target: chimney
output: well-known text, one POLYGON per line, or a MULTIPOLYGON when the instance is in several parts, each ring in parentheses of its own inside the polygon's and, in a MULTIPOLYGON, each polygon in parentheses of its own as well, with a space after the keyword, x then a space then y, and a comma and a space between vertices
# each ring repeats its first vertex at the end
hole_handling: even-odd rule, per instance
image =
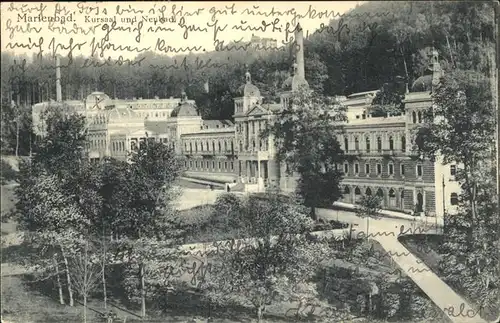
POLYGON ((304 57, 303 33, 302 26, 298 23, 295 30, 296 49, 296 53, 297 71, 298 75, 305 79, 304 57))
POLYGON ((61 103, 62 99, 61 80, 60 65, 60 60, 59 56, 56 56, 56 101, 61 103))

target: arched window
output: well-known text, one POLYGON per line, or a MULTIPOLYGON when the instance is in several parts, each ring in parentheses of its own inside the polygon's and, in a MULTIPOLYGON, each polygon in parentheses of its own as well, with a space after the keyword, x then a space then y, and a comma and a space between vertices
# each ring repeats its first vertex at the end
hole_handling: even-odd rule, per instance
POLYGON ((392 136, 390 136, 389 139, 389 148, 390 150, 394 150, 394 141, 392 136))
POLYGON ((355 195, 361 195, 361 191, 358 186, 357 188, 356 186, 355 191, 355 195))
POLYGON ((377 150, 380 152, 382 149, 382 141, 380 136, 378 137, 377 138, 377 150))
POLYGON ((220 153, 221 149, 221 144, 219 140, 218 145, 218 150, 220 153))
POLYGON ((212 142, 212 151, 215 152, 215 142, 212 142))
POLYGON ((230 144, 231 146, 231 153, 234 154, 234 144, 232 140, 230 144))
POLYGON ((255 151, 256 147, 255 140, 252 140, 252 151, 255 151))
POLYGON ((357 136, 355 138, 355 150, 358 151, 359 149, 359 140, 357 136))
POLYGON ((349 148, 348 142, 348 138, 346 137, 345 136, 344 141, 345 152, 348 152, 349 148))
POLYGON ((225 151, 229 150, 227 148, 227 143, 228 142, 224 141, 224 151, 225 151))
POLYGON ((404 153, 406 149, 406 141, 405 136, 402 136, 401 139, 401 149, 404 153))
POLYGON ((395 198, 396 196, 394 189, 390 189, 389 192, 389 197, 391 198, 395 198))
POLYGON ((241 140, 239 143, 239 150, 240 152, 243 151, 243 144, 241 140))
POLYGON ((350 190, 348 186, 345 186, 344 190, 344 194, 350 194, 350 190))
POLYGON ((413 123, 416 123, 417 121, 417 116, 415 111, 413 111, 412 114, 412 119, 413 123))
POLYGON ((204 149, 204 147, 203 142, 200 142, 200 151, 203 151, 204 149))
POLYGON ((451 193, 450 197, 450 201, 451 205, 458 205, 458 194, 456 193, 451 193))
POLYGON ((206 151, 209 151, 209 143, 207 140, 206 145, 206 151))
POLYGON ((380 187, 377 191, 377 196, 379 197, 383 197, 384 195, 383 191, 380 187))
POLYGON ((369 152, 370 152, 370 138, 367 136, 365 141, 366 145, 366 151, 369 152))
POLYGON ((198 152, 198 145, 195 141, 195 152, 198 152))
POLYGON ((370 196, 372 195, 372 192, 370 188, 367 188, 365 192, 365 195, 370 196))
POLYGON ((190 141, 189 145, 190 149, 190 153, 192 153, 193 149, 192 148, 192 144, 190 141))
POLYGON ((422 112, 420 111, 418 111, 418 123, 421 123, 422 121, 422 112))

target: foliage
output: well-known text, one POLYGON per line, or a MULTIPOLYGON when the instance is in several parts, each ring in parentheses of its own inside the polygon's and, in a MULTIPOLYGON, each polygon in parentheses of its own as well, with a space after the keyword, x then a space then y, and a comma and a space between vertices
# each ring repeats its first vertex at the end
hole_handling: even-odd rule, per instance
MULTIPOLYGON (((447 2, 435 2, 432 6, 417 2, 372 2, 360 5, 344 16, 335 19, 305 40, 305 56, 307 79, 314 90, 326 95, 345 95, 379 88, 381 84, 391 81, 395 75, 404 75, 407 83, 421 76, 429 61, 425 54, 418 53, 433 45, 440 54, 445 65, 461 69, 476 69, 484 72, 488 67, 485 53, 495 47, 494 3, 484 2, 467 3, 447 2)), ((210 119, 231 119, 234 107, 232 99, 236 96, 236 90, 244 81, 244 65, 248 64, 254 82, 263 94, 275 98, 277 90, 289 73, 292 62, 289 45, 277 51, 260 51, 250 48, 244 51, 218 51, 195 54, 185 54, 169 57, 150 52, 141 53, 134 59, 142 64, 131 66, 127 64, 98 67, 83 67, 86 57, 74 56, 72 65, 61 70, 64 99, 82 99, 94 90, 99 90, 119 98, 145 98, 178 96, 184 88, 189 97, 195 99, 203 117, 210 119), (205 94, 204 85, 208 80, 210 91, 205 94)), ((29 96, 32 102, 48 101, 54 98, 53 87, 55 76, 53 71, 54 59, 48 55, 30 60, 26 57, 14 56, 7 52, 2 54, 2 97, 8 97, 11 90, 15 98, 19 92, 22 103, 29 96)), ((68 65, 68 57, 62 57, 61 66, 68 65)))
POLYGON ((278 301, 293 299, 300 299, 314 292, 314 288, 310 285, 311 269, 322 258, 316 253, 322 249, 317 246, 312 246, 295 234, 307 232, 312 227, 312 221, 303 213, 304 209, 299 205, 291 203, 283 203, 278 196, 272 195, 266 199, 251 197, 244 201, 242 221, 241 225, 247 237, 251 237, 243 247, 220 255, 216 261, 208 279, 203 282, 202 286, 207 292, 207 297, 217 302, 227 302, 236 299, 247 305, 252 306, 255 310, 259 321, 268 306, 278 301))
POLYGON ((330 98, 321 96, 311 91, 305 87, 301 87, 290 99, 290 104, 283 109, 276 117, 273 124, 263 132, 262 136, 272 135, 277 145, 277 159, 287 164, 292 171, 296 171, 300 176, 297 188, 297 193, 303 200, 304 204, 314 210, 314 207, 329 206, 342 195, 339 185, 342 174, 338 166, 344 159, 344 155, 337 138, 337 134, 341 132, 341 128, 338 122, 344 118, 343 109, 330 98))
POLYGON ((153 140, 149 140, 136 151, 132 153, 129 164, 110 160, 104 166, 106 191, 105 208, 113 211, 108 214, 109 218, 102 222, 112 226, 113 232, 119 239, 113 241, 112 245, 119 260, 124 260, 128 267, 128 277, 125 282, 126 287, 131 297, 140 299, 142 307, 142 316, 146 316, 146 292, 154 294, 157 289, 169 288, 172 278, 168 269, 180 254, 176 247, 183 239, 183 227, 172 204, 178 193, 173 189, 173 184, 180 174, 181 166, 172 148, 153 140), (120 174, 117 178, 113 174, 120 174))
POLYGON ((403 83, 402 85, 401 79, 397 78, 396 80, 390 83, 385 83, 376 95, 371 104, 370 112, 372 115, 372 117, 387 116, 388 114, 395 115, 400 115, 404 110, 404 106, 405 88, 403 83))

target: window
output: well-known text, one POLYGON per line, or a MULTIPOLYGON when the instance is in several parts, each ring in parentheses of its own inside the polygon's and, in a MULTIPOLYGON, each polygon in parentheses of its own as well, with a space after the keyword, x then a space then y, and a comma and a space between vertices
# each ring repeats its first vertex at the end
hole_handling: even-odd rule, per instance
POLYGON ((356 163, 354 166, 354 172, 357 176, 359 173, 359 164, 356 163))
POLYGON ((344 194, 350 194, 350 190, 348 186, 345 186, 344 190, 344 194))
POLYGON ((215 169, 215 163, 216 162, 212 161, 212 168, 215 169))
POLYGON ((389 165, 388 163, 388 171, 389 175, 393 175, 394 173, 394 166, 391 162, 389 165))
POLYGON ((418 123, 421 123, 422 121, 422 113, 420 110, 418 113, 418 123))
POLYGON ((402 136, 401 139, 401 148, 402 152, 405 152, 406 148, 406 141, 405 136, 402 136))
POLYGON ((372 195, 372 192, 370 188, 367 188, 365 192, 365 195, 370 196, 372 195))
POLYGON ((215 152, 215 142, 212 142, 212 151, 215 152))
POLYGON ((392 189, 390 189, 389 192, 389 197, 391 198, 395 198, 396 196, 395 191, 392 189))
POLYGON ((451 176, 455 176, 456 174, 456 165, 450 165, 450 174, 451 176))
POLYGON ((458 197, 457 193, 451 193, 450 197, 450 201, 451 205, 458 205, 458 197))
POLYGON ((416 113, 414 110, 412 113, 412 119, 413 123, 416 123, 417 122, 417 118, 416 113))
POLYGON ((382 149, 382 142, 381 137, 377 137, 377 150, 380 152, 382 149))
POLYGON ((369 152, 370 152, 370 138, 368 137, 366 137, 366 142, 365 140, 366 144, 366 151, 369 152))
POLYGON ((218 150, 220 153, 221 149, 221 144, 222 143, 218 142, 218 150))
POLYGON ((218 168, 221 169, 221 162, 218 162, 218 168))
POLYGON ((195 163, 197 169, 199 166, 199 162, 197 161, 195 163))
POLYGON ((232 171, 234 168, 234 162, 231 162, 230 165, 232 171))
POLYGON ((365 172, 366 174, 370 174, 370 164, 365 164, 365 172))
POLYGON ((381 164, 377 164, 377 175, 381 175, 382 171, 382 167, 381 164))
POLYGON ((400 172, 403 177, 405 174, 405 166, 406 165, 402 164, 400 166, 400 172))
POLYGON ((189 163, 190 168, 194 167, 193 166, 193 162, 191 160, 189 163))
POLYGON ((358 137, 355 137, 355 150, 358 151, 359 149, 359 141, 358 137))
POLYGON ((361 191, 357 186, 355 189, 355 195, 361 195, 361 191))
POLYGON ((390 136, 389 139, 389 148, 390 150, 394 150, 394 141, 392 136, 390 136))
POLYGON ((417 165, 417 177, 422 177, 422 165, 417 165))
POLYGON ((348 174, 348 165, 346 162, 344 165, 344 173, 347 174, 348 174))
POLYGON ((346 137, 344 139, 344 143, 345 151, 346 153, 349 149, 348 142, 348 138, 346 137))

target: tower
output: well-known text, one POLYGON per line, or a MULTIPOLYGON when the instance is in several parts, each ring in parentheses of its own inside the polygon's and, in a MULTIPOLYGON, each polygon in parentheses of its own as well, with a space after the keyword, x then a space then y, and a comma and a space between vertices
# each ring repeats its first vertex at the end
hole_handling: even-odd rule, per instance
POLYGON ((296 61, 297 67, 295 71, 294 72, 296 71, 296 75, 304 79, 305 79, 304 53, 303 34, 303 30, 299 23, 298 23, 295 30, 296 48, 296 61))

